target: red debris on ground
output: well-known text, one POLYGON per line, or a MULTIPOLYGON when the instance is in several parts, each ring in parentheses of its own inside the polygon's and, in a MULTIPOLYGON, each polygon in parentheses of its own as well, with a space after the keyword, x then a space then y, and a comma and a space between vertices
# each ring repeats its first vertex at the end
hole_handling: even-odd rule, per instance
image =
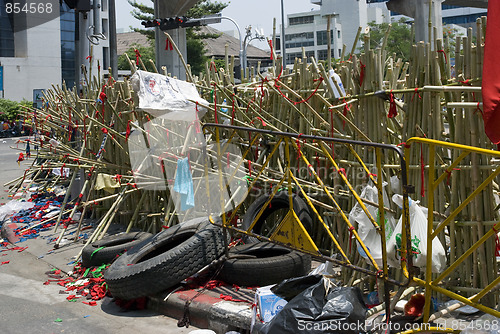
POLYGON ((72 293, 66 299, 71 302, 75 302, 78 298, 83 298, 87 301, 81 301, 90 306, 95 306, 97 301, 103 299, 108 293, 108 289, 103 277, 103 272, 109 265, 103 265, 99 267, 87 268, 82 267, 80 262, 75 265, 73 272, 72 271, 71 276, 63 277, 64 274, 59 269, 55 269, 46 273, 51 278, 42 284, 46 285, 55 283, 66 288, 62 293, 72 293))

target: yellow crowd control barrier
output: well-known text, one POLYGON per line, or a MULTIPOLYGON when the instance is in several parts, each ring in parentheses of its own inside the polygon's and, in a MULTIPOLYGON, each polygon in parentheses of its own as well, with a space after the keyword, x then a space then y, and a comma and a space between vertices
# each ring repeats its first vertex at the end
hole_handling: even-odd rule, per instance
MULTIPOLYGON (((453 227, 457 222, 457 218, 466 207, 473 202, 476 197, 488 188, 500 173, 498 162, 485 173, 483 178, 476 181, 477 187, 467 194, 466 198, 457 202, 456 207, 450 206, 444 219, 435 226, 433 213, 436 200, 435 196, 439 186, 454 172, 456 176, 461 170, 461 163, 468 157, 472 155, 479 155, 489 158, 500 158, 500 152, 423 138, 411 138, 406 142, 405 151, 405 156, 409 156, 411 147, 415 144, 422 144, 421 151, 427 151, 426 168, 422 167, 427 179, 427 188, 425 192, 427 199, 428 214, 427 235, 427 254, 432 254, 432 240, 447 228, 449 233, 453 233, 453 227), (438 151, 451 158, 449 164, 441 161, 437 164, 438 151)), ((500 317, 500 312, 484 305, 479 301, 493 291, 500 282, 500 277, 497 271, 495 258, 490 259, 493 263, 492 268, 485 268, 486 258, 479 260, 483 262, 484 271, 474 273, 482 276, 481 281, 483 286, 476 288, 473 296, 466 297, 456 292, 463 291, 471 291, 470 286, 459 286, 460 282, 454 283, 453 290, 442 286, 443 282, 472 256, 479 248, 484 246, 486 242, 495 240, 500 229, 500 221, 493 221, 490 226, 482 236, 478 236, 476 241, 467 246, 456 259, 451 259, 449 264, 445 270, 438 274, 431 274, 431 257, 427 257, 427 265, 423 278, 413 277, 414 282, 425 288, 425 294, 426 300, 423 319, 426 323, 431 316, 431 297, 433 292, 457 300, 494 316, 500 317)), ((473 173, 478 170, 478 166, 471 166, 471 163, 462 164, 463 168, 470 167, 473 173)), ((467 230, 471 234, 476 233, 470 225, 467 230)), ((482 229, 482 222, 477 221, 478 226, 482 229)), ((476 219, 481 215, 476 212, 476 219)), ((494 252, 489 249, 490 254, 494 252)))
MULTIPOLYGON (((471 154, 480 154, 490 157, 500 158, 500 152, 420 138, 410 138, 402 148, 393 145, 291 133, 218 124, 206 124, 203 129, 214 136, 217 147, 219 178, 221 190, 235 177, 236 172, 225 175, 222 163, 229 142, 239 143, 243 152, 239 160, 232 163, 238 167, 246 167, 248 186, 246 196, 251 198, 259 187, 271 185, 264 194, 268 197, 249 225, 236 224, 238 217, 245 212, 243 207, 248 203, 241 202, 230 212, 222 214, 222 228, 241 234, 272 242, 310 254, 320 260, 328 261, 363 274, 373 276, 383 288, 386 314, 390 317, 391 307, 390 289, 397 287, 404 288, 411 284, 421 287, 425 293, 424 323, 431 321, 431 295, 436 294, 459 301, 500 318, 500 313, 491 307, 483 305, 480 300, 492 292, 500 281, 496 271, 487 277, 496 276, 479 288, 462 290, 475 291, 474 295, 467 297, 442 284, 460 265, 488 240, 493 240, 500 228, 500 222, 495 222, 487 232, 477 238, 470 248, 464 249, 450 257, 451 250, 447 251, 448 266, 439 274, 432 274, 432 240, 437 237, 446 242, 442 232, 454 224, 459 213, 500 174, 500 168, 492 168, 491 173, 455 207, 448 205, 446 212, 435 212, 435 194, 443 182, 448 181, 464 159, 471 154), (413 267, 411 224, 409 213, 409 196, 415 189, 407 180, 416 169, 427 182, 425 196, 429 213, 427 219, 427 262, 424 270, 413 267), (403 199, 401 214, 401 244, 398 251, 402 276, 395 276, 395 270, 390 270, 387 259, 385 217, 386 212, 396 212, 390 209, 390 203, 384 202, 384 179, 388 181, 390 174, 400 176, 400 188, 403 199), (375 259, 359 234, 357 224, 349 219, 348 212, 354 205, 358 205, 369 220, 380 239, 382 259, 375 259), (260 219, 279 191, 288 191, 288 206, 279 218, 274 217, 273 226, 264 233, 255 230, 260 219), (373 184, 377 190, 377 202, 369 202, 359 194, 359 183, 352 182, 344 166, 355 166, 361 170, 368 183, 373 184), (300 196, 307 204, 314 218, 314 235, 303 223, 294 209, 293 196, 300 196), (424 158, 424 151, 428 153, 425 167, 411 165, 410 159, 411 147, 419 143, 424 158), (321 174, 317 167, 321 161, 333 172, 343 186, 342 191, 338 191, 332 178, 321 174), (336 258, 327 253, 317 237, 318 233, 325 236, 336 258), (294 166, 300 164, 307 172, 306 176, 294 172, 294 166), (339 223, 336 227, 327 221, 328 215, 334 215, 339 223), (344 156, 334 155, 333 149, 343 147, 344 156), (363 253, 367 262, 359 261, 355 253, 363 253), (377 217, 370 213, 369 206, 378 208, 377 217), (440 164, 436 165, 436 149, 440 152, 440 164), (351 244, 354 240, 359 252, 351 251, 351 244), (450 163, 443 162, 442 155, 449 156, 450 163), (435 216, 441 217, 442 221, 435 222, 435 216), (344 158, 347 153, 350 158, 349 162, 344 158), (371 162, 366 164, 367 156, 371 162)), ((436 327, 431 331, 440 332, 457 332, 453 329, 436 327)), ((221 194, 221 207, 225 207, 224 199, 221 194)), ((217 224, 213 218, 212 223, 217 224)))
MULTIPOLYGON (((205 124, 205 131, 212 132, 216 140, 219 160, 223 161, 226 153, 225 148, 230 140, 238 141, 243 135, 251 133, 251 139, 242 141, 242 155, 240 160, 233 163, 238 166, 248 166, 248 185, 247 196, 251 195, 259 183, 270 180, 274 183, 266 201, 249 226, 245 229, 233 223, 242 211, 243 202, 228 214, 223 213, 222 226, 232 231, 276 243, 311 254, 315 257, 375 277, 381 285, 407 286, 411 280, 411 257, 406 254, 410 245, 408 223, 408 189, 406 179, 406 173, 402 173, 403 209, 404 230, 402 234, 401 255, 401 267, 406 276, 402 282, 389 276, 389 269, 385 255, 386 233, 384 224, 378 223, 385 221, 385 207, 382 182, 382 162, 384 154, 392 153, 398 162, 398 170, 405 171, 406 167, 402 149, 397 146, 335 138, 297 134, 216 124, 205 124), (359 235, 357 229, 349 219, 345 206, 332 186, 320 176, 307 155, 305 146, 314 151, 316 161, 321 158, 339 178, 347 192, 353 196, 353 201, 359 205, 370 221, 380 238, 383 256, 378 261, 373 258, 370 251, 359 235), (334 157, 331 148, 332 144, 343 145, 356 162, 368 180, 376 186, 378 194, 378 203, 369 203, 359 195, 353 184, 349 180, 345 171, 334 157), (294 209, 292 192, 304 199, 317 223, 317 229, 327 237, 338 257, 331 257, 320 250, 320 245, 302 223, 294 209), (284 189, 288 192, 289 204, 287 212, 276 222, 273 230, 267 235, 256 233, 254 229, 261 216, 279 191, 284 189), (366 268, 364 260, 359 264, 354 263, 350 245, 354 241, 366 256, 370 269, 366 268), (370 149, 375 157, 375 162, 370 169, 357 152, 356 148, 370 149), (325 220, 325 212, 334 212, 341 223, 339 230, 335 231, 325 220), (266 143, 267 149, 265 156, 254 157, 255 149, 258 143, 266 143), (292 166, 300 163, 307 171, 308 175, 304 178, 292 171, 292 166), (367 205, 377 206, 379 213, 378 217, 373 217, 367 205), (340 240, 342 232, 349 235, 348 247, 340 240), (310 188, 315 188, 321 196, 310 195, 310 188), (272 161, 274 168, 269 168, 272 161)), ((221 188, 228 184, 235 175, 223 174, 224 166, 220 162, 219 167, 221 188)), ((385 288, 384 295, 389 313, 389 288, 385 288)))

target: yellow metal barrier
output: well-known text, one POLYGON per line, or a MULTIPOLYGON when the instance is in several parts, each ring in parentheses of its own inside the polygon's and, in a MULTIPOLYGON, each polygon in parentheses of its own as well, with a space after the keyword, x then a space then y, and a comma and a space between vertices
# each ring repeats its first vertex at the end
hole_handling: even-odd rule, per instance
MULTIPOLYGON (((409 156, 410 148, 412 144, 421 144, 428 147, 428 167, 427 172, 428 178, 426 194, 427 196, 427 204, 429 212, 428 216, 427 233, 427 254, 432 254, 432 240, 449 225, 455 223, 455 219, 460 212, 500 174, 500 165, 493 168, 489 176, 482 181, 477 188, 452 211, 446 217, 434 230, 434 216, 432 213, 434 209, 434 197, 437 188, 454 169, 470 154, 481 154, 490 157, 500 158, 500 152, 423 138, 411 138, 406 142, 405 151, 405 156, 409 156), (436 177, 436 149, 438 147, 450 150, 457 150, 461 152, 459 156, 450 163, 438 177, 436 177)), ((425 288, 425 296, 426 300, 423 319, 425 323, 429 320, 430 314, 431 299, 432 292, 436 292, 440 294, 464 303, 496 317, 500 317, 500 312, 490 307, 486 307, 478 301, 492 291, 500 282, 500 276, 495 272, 496 278, 474 295, 468 298, 440 286, 440 283, 444 280, 452 273, 481 246, 489 239, 495 237, 500 229, 500 221, 493 225, 490 229, 457 259, 452 263, 442 272, 434 278, 431 271, 432 265, 432 258, 428 255, 424 279, 413 277, 413 281, 425 288)))
MULTIPOLYGON (((402 150, 398 146, 326 137, 304 135, 215 124, 205 124, 205 130, 211 130, 218 144, 219 161, 225 156, 224 145, 220 145, 220 138, 238 138, 236 131, 245 134, 251 133, 252 140, 244 142, 243 147, 248 146, 243 151, 241 159, 235 163, 238 167, 248 163, 250 178, 247 196, 251 193, 255 186, 264 179, 270 171, 269 164, 281 154, 283 159, 282 171, 278 173, 273 169, 274 175, 280 175, 275 180, 268 199, 256 215, 251 225, 244 230, 239 226, 232 225, 243 204, 242 202, 231 212, 223 216, 222 227, 232 231, 276 243, 311 254, 317 258, 337 264, 374 277, 381 285, 386 286, 384 296, 386 303, 386 311, 390 314, 389 291, 388 284, 406 287, 411 282, 411 257, 407 254, 407 249, 411 249, 408 226, 405 222, 402 234, 401 258, 404 259, 401 264, 404 274, 404 282, 389 277, 389 269, 386 258, 386 238, 385 225, 378 222, 385 222, 385 206, 390 204, 384 202, 382 180, 382 155, 391 152, 396 156, 400 170, 405 171, 406 165, 402 150), (323 160, 329 163, 334 173, 339 176, 346 188, 372 224, 381 241, 382 253, 382 260, 377 262, 373 257, 345 212, 346 208, 340 203, 334 189, 320 177, 301 147, 301 142, 315 152, 317 160, 320 153, 323 160), (371 182, 376 186, 378 194, 378 203, 365 203, 327 146, 334 143, 343 145, 350 152, 371 182), (319 246, 301 222, 293 207, 292 192, 293 188, 304 199, 318 223, 317 228, 324 232, 332 243, 334 250, 342 259, 333 258, 322 253, 319 246), (260 235, 254 232, 254 228, 273 198, 281 188, 287 189, 289 201, 288 212, 281 221, 277 222, 270 235, 260 235), (352 253, 343 247, 338 234, 329 227, 317 205, 329 205, 330 211, 337 214, 343 224, 343 232, 349 235, 364 253, 372 269, 368 269, 363 265, 356 265, 352 260, 352 253), (275 141, 259 166, 250 155, 260 141, 270 141, 275 141), (374 174, 354 149, 371 150, 377 158, 372 168, 377 169, 374 174), (292 162, 291 154, 306 168, 309 175, 308 180, 301 179, 292 172, 292 162), (328 203, 319 203, 305 190, 306 186, 317 188, 328 203), (379 209, 379 217, 373 217, 366 205, 372 205, 379 209)), ((408 189, 405 178, 407 173, 403 173, 403 220, 408 221, 408 189)), ((233 175, 221 176, 219 177, 221 189, 224 185, 223 178, 232 179, 233 175)))
MULTIPOLYGON (((397 146, 325 137, 300 135, 289 133, 207 123, 205 130, 211 130, 216 137, 220 168, 226 145, 220 145, 221 130, 229 140, 238 138, 238 133, 251 133, 253 137, 248 141, 242 141, 245 149, 240 160, 234 163, 239 167, 248 164, 249 171, 247 196, 251 194, 254 188, 272 175, 273 186, 268 198, 246 230, 233 224, 242 207, 242 203, 229 213, 223 215, 222 227, 232 231, 283 245, 371 276, 384 285, 386 312, 390 315, 390 300, 388 284, 404 287, 412 282, 424 289, 426 301, 423 317, 424 323, 428 323, 430 318, 431 295, 435 293, 457 300, 499 318, 500 312, 482 304, 480 300, 494 290, 500 282, 498 275, 470 297, 466 297, 443 286, 443 282, 473 253, 500 230, 500 221, 496 223, 468 249, 439 274, 432 274, 432 240, 452 224, 464 208, 500 174, 500 167, 493 168, 490 174, 464 199, 446 215, 434 212, 435 192, 469 154, 480 154, 500 159, 500 152, 420 138, 410 138, 404 146, 404 151, 397 146), (427 225, 427 254, 425 270, 415 278, 413 274, 419 270, 412 265, 411 242, 408 197, 413 188, 408 183, 410 164, 409 158, 412 144, 420 144, 423 158, 424 146, 428 152, 427 164, 421 171, 427 173, 426 197, 428 210, 427 225), (388 169, 401 174, 403 201, 401 240, 401 266, 404 282, 393 278, 387 262, 386 234, 384 221, 388 203, 384 203, 382 180, 388 169), (324 177, 319 176, 300 143, 310 150, 330 164, 333 171, 338 175, 352 197, 354 203, 358 204, 373 226, 381 240, 382 261, 376 261, 347 216, 345 204, 339 202, 338 195, 324 177), (358 193, 328 146, 334 144, 343 145, 375 186, 378 193, 378 203, 367 203, 358 193), (304 199, 316 219, 317 227, 327 235, 340 259, 326 256, 294 211, 292 195, 293 189, 304 199), (258 234, 253 229, 276 194, 283 188, 288 192, 289 206, 287 212, 267 235, 258 234), (372 269, 368 269, 353 262, 352 252, 342 245, 341 236, 329 226, 324 217, 325 210, 337 214, 343 224, 345 232, 349 233, 365 254, 372 269), (435 157, 437 148, 444 150, 455 150, 459 151, 448 164, 442 162, 437 166, 435 157), (252 156, 260 142, 270 142, 272 138, 272 143, 258 164, 252 156), (305 179, 293 174, 292 167, 295 157, 307 170, 309 177, 305 179), (390 150, 399 160, 399 165, 384 166, 382 161, 390 150), (366 164, 359 154, 360 146, 365 154, 369 149, 375 158, 373 164, 366 164), (308 187, 318 189, 327 202, 318 201, 306 191, 308 187), (379 217, 373 217, 366 205, 377 206, 379 217), (444 219, 435 226, 434 219, 436 214, 444 219), (271 163, 276 164, 277 159, 280 172, 270 167, 271 163), (436 175, 439 170, 443 170, 440 175, 436 175)), ((432 332, 458 332, 449 328, 431 327, 432 332)), ((236 172, 231 175, 219 175, 220 186, 224 187, 223 179, 234 179, 236 172)), ((424 330, 412 330, 404 333, 420 332, 424 330)))

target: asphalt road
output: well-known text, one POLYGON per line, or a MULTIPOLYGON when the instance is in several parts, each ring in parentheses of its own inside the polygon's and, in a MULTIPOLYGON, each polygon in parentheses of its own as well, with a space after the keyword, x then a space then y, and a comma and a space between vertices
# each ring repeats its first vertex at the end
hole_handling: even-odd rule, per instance
POLYGON ((16 144, 19 138, 1 138, 0 141, 0 203, 5 203, 9 201, 8 194, 4 191, 8 189, 3 184, 23 175, 25 168, 29 167, 29 164, 21 162, 19 166, 16 162, 21 151, 9 148, 11 147, 18 148, 24 151, 24 145, 16 144))
MULTIPOLYGON (((45 258, 41 258, 33 240, 17 244, 17 246, 30 246, 24 251, 7 251, 0 246, 0 263, 10 261, 0 265, 0 332, 4 334, 50 333, 90 333, 94 334, 107 333, 188 333, 196 328, 177 328, 177 320, 156 314, 148 310, 124 312, 107 297, 96 306, 89 306, 80 302, 70 302, 66 300, 67 294, 59 294, 64 288, 56 284, 43 285, 48 278, 46 273, 55 267, 45 258)), ((0 203, 4 203, 10 200, 3 184, 24 174, 24 169, 29 166, 30 162, 23 162, 19 167, 16 161, 20 152, 8 148, 12 146, 16 147, 15 140, 9 138, 0 140, 0 183, 1 187, 0 203)), ((20 144, 18 148, 25 149, 20 144)), ((40 244, 42 240, 35 240, 40 244)), ((48 249, 53 246, 47 245, 48 249)))

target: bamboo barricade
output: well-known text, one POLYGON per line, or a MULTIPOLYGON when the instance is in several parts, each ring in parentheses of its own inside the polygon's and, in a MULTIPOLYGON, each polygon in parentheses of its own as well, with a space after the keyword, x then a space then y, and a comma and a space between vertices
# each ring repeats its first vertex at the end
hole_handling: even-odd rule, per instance
MULTIPOLYGON (((328 64, 304 56, 283 67, 283 60, 272 50, 273 64, 262 74, 253 67, 238 79, 234 75, 234 57, 226 57, 223 67, 217 68, 214 63, 207 63, 205 72, 195 75, 186 64, 187 75, 209 103, 206 107, 209 111, 201 121, 208 123, 228 122, 232 125, 389 144, 402 145, 411 137, 421 137, 488 149, 493 148, 484 133, 481 112, 481 80, 485 17, 478 19, 476 37, 469 28, 467 35, 453 41, 440 39, 414 45, 407 63, 380 48, 372 49, 369 45, 370 35, 366 33, 359 54, 355 54, 356 46, 332 66, 340 76, 345 90, 345 95, 337 83, 328 79, 328 64), (454 73, 451 67, 451 58, 455 58, 454 73), (333 97, 336 91, 342 93, 340 98, 333 97)), ((104 80, 99 72, 96 77, 87 77, 82 94, 57 86, 45 93, 45 108, 27 111, 26 117, 37 131, 45 136, 37 139, 39 148, 35 157, 45 162, 29 167, 31 174, 41 171, 46 163, 52 168, 70 167, 73 173, 80 169, 84 171, 80 176, 102 173, 114 176, 122 181, 118 194, 127 186, 134 187, 128 152, 127 139, 131 129, 140 130, 149 117, 136 109, 137 99, 128 81, 116 82, 111 78, 104 80), (95 157, 105 134, 110 136, 103 148, 102 160, 95 157), (57 145, 49 144, 48 137, 57 140, 57 145)), ((98 219, 113 207, 115 221, 136 226, 154 232, 175 223, 177 214, 167 191, 135 191, 126 196, 119 196, 122 208, 136 208, 119 211, 104 192, 91 189, 87 199, 78 205, 91 209, 92 217, 98 219)), ((446 247, 449 261, 453 262, 485 234, 484 226, 490 226, 498 217, 499 179, 493 182, 463 210, 456 220, 439 234, 439 238, 446 247)), ((448 181, 439 184, 433 197, 435 225, 444 220, 450 210, 457 207, 489 174, 499 161, 472 154, 449 172, 448 181)), ((333 166, 315 145, 298 140, 300 150, 291 153, 296 162, 297 178, 301 183, 318 192, 310 199, 315 203, 324 203, 325 195, 314 183, 313 176, 299 172, 308 168, 299 157, 303 154, 323 178, 325 187, 332 189, 344 212, 349 212, 354 203, 352 192, 342 189, 340 177, 329 177, 333 166)), ((494 241, 490 240, 467 260, 463 270, 453 274, 452 278, 475 288, 482 287, 497 274, 497 266, 494 241)), ((375 166, 375 151, 363 147, 353 148, 347 145, 333 144, 328 147, 333 157, 358 192, 369 182, 369 176, 359 176, 363 167, 358 160, 358 156, 369 169, 375 166)), ((409 183, 416 188, 411 197, 429 207, 425 194, 428 166, 426 145, 412 145, 407 158, 409 183)), ((269 153, 265 140, 252 141, 247 132, 240 131, 238 135, 242 148, 249 151, 247 164, 260 167, 269 153)), ((340 223, 339 214, 329 206, 319 204, 319 209, 329 227, 338 234, 342 247, 349 248, 350 236, 340 223)), ((266 171, 256 185, 266 192, 284 171, 279 158, 273 157, 266 167, 266 171)), ((458 152, 437 148, 435 170, 445 170, 458 156, 458 152)), ((383 157, 383 179, 387 181, 401 173, 393 156, 387 155, 383 157)), ((324 253, 331 252, 332 244, 322 244, 324 233, 315 229, 314 237, 324 253)), ((360 280, 360 274, 344 269, 341 276, 346 283, 360 280)), ((363 261, 354 249, 348 253, 354 263, 362 265, 363 261)), ((374 280, 366 280, 361 283, 364 288, 374 285, 374 280)), ((384 203, 393 211, 400 212, 392 203, 384 203)), ((132 73, 138 68, 132 59, 131 63, 132 73)), ((387 187, 389 197, 396 190, 387 187)), ((247 203, 256 198, 250 194, 247 203)), ((256 176, 249 170, 249 178, 256 176)), ((464 290, 465 295, 473 294, 464 290)))

